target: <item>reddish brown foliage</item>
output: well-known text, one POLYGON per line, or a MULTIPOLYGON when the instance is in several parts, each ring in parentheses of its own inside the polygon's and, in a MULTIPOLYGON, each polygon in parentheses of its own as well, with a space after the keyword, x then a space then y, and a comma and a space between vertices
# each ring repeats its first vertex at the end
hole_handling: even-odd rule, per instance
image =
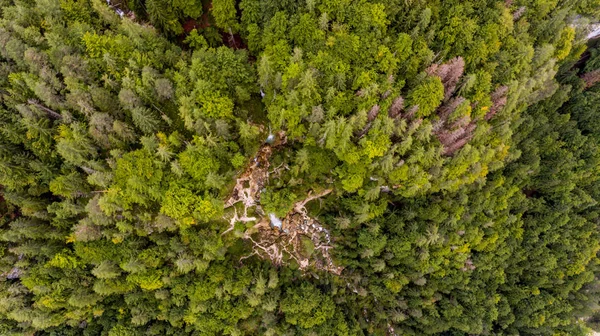
POLYGON ((436 64, 431 65, 426 71, 430 76, 436 76, 440 78, 444 86, 445 98, 443 99, 447 100, 451 97, 455 90, 459 80, 463 74, 465 65, 463 57, 457 57, 452 59, 448 62, 440 65, 436 64))
POLYGON ((439 119, 434 126, 434 133, 443 146, 444 148, 443 155, 451 155, 471 140, 473 131, 475 130, 476 126, 475 122, 468 116, 464 116, 452 122, 448 120, 451 114, 455 111, 457 107, 465 101, 465 98, 461 97, 457 97, 442 105, 438 110, 439 119))
POLYGON ((580 77, 585 82, 586 86, 586 88, 590 88, 591 87, 597 83, 600 82, 600 69, 596 69, 596 70, 586 73, 580 77))
POLYGON ((222 40, 223 38, 223 43, 228 47, 235 49, 247 49, 247 47, 239 34, 233 34, 225 32, 221 32, 222 40))
POLYGON ((411 120, 419 109, 419 107, 420 106, 416 105, 409 108, 404 116, 405 119, 410 120, 411 120))
POLYGON ((449 101, 438 108, 438 114, 439 118, 445 122, 448 119, 452 112, 454 112, 459 105, 466 101, 467 100, 463 97, 458 97, 449 101))
POLYGON ((199 21, 192 19, 187 20, 183 25, 182 24, 185 33, 187 34, 191 32, 192 30, 197 29, 202 29, 210 26, 210 25, 207 20, 205 23, 202 19, 204 18, 204 14, 203 16, 200 21, 199 21))
POLYGON ((399 116, 401 112, 404 107, 404 99, 400 96, 398 96, 393 102, 390 108, 389 109, 388 114, 390 118, 395 118, 399 116))
POLYGON ((508 87, 506 86, 500 86, 493 92, 491 96, 492 104, 488 112, 485 116, 485 120, 489 120, 500 110, 506 105, 507 101, 508 87))
POLYGON ((525 12, 527 8, 526 6, 522 6, 516 10, 513 14, 513 20, 518 20, 525 12))
POLYGON ((369 122, 372 122, 377 116, 380 110, 379 104, 378 106, 377 104, 372 107, 367 116, 369 122))

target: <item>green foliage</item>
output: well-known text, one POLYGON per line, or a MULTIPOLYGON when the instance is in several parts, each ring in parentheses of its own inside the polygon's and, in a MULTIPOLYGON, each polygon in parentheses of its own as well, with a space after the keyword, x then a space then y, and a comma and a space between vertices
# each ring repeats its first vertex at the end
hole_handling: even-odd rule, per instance
POLYGON ((209 197, 204 198, 194 195, 190 190, 177 186, 171 186, 164 196, 164 200, 161 207, 161 213, 181 221, 185 225, 189 225, 195 223, 194 218, 200 221, 205 222, 213 219, 217 219, 222 213, 223 203, 209 197))
POLYGON ((130 208, 132 204, 149 205, 149 202, 162 199, 161 183, 163 179, 163 171, 160 164, 154 159, 149 154, 146 150, 137 150, 124 155, 116 161, 116 168, 114 172, 114 180, 115 182, 109 191, 108 198, 115 197, 117 202, 126 209, 130 208))
POLYGON ((149 0, 142 2, 138 2, 142 5, 138 8, 137 3, 133 7, 134 10, 138 9, 139 13, 148 16, 152 24, 168 35, 175 35, 183 33, 183 28, 180 21, 183 18, 187 18, 198 19, 202 14, 202 2, 199 0, 179 0, 175 1, 155 0, 149 0))
POLYGON ((188 148, 179 155, 179 162, 182 169, 187 173, 196 181, 203 183, 205 182, 209 173, 218 171, 220 164, 211 154, 210 149, 201 144, 201 142, 197 137, 195 146, 188 146, 188 148))
POLYGON ((266 211, 269 213, 273 213, 282 219, 292 208, 294 203, 297 199, 297 196, 288 189, 284 189, 276 191, 270 190, 266 190, 261 193, 261 203, 266 211))
POLYGON ((157 132, 160 121, 152 110, 142 107, 135 107, 131 112, 133 123, 143 132, 147 134, 151 134, 157 132))
POLYGON ((598 276, 600 175, 599 54, 594 42, 583 45, 584 28, 600 11, 598 1, 365 1, 175 0, 88 1, 84 0, 0 0, 0 335, 487 335, 587 335, 587 327, 598 328, 598 276), (280 228, 270 227, 271 214, 283 221, 280 228))
POLYGON ((288 292, 287 291, 281 303, 281 311, 284 312, 286 321, 294 325, 298 325, 302 328, 310 328, 324 323, 333 317, 336 308, 330 298, 321 294, 317 288, 307 284, 305 284, 288 292))
POLYGON ((205 36, 199 35, 199 34, 197 29, 193 29, 189 34, 184 41, 186 43, 192 48, 197 49, 202 49, 208 47, 208 43, 204 37, 205 36))
POLYGON ((235 0, 216 0, 212 2, 211 14, 214 18, 216 26, 225 30, 228 30, 235 33, 238 29, 238 24, 236 19, 236 15, 235 0))
POLYGON ((422 83, 417 86, 409 93, 408 97, 409 105, 418 106, 417 115, 421 117, 427 117, 439 106, 444 96, 444 88, 439 77, 429 77, 422 83))

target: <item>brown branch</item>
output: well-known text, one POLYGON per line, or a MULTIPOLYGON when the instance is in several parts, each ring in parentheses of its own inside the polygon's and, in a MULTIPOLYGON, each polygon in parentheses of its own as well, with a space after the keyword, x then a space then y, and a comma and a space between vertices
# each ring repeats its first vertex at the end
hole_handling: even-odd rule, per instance
POLYGON ((255 255, 257 255, 257 254, 254 250, 252 253, 246 256, 242 256, 239 260, 238 262, 240 262, 245 259, 249 258, 255 255))
POLYGON ((51 118, 56 119, 62 120, 62 115, 54 111, 38 102, 37 100, 33 99, 28 99, 28 103, 38 108, 48 114, 51 118))
POLYGON ((234 208, 234 214, 230 220, 230 227, 221 234, 222 235, 223 235, 233 230, 237 222, 246 222, 257 221, 257 217, 247 217, 247 208, 246 208, 242 217, 238 217, 237 209, 234 208))
POLYGON ((317 199, 326 195, 332 192, 332 189, 325 189, 325 190, 317 194, 313 195, 311 195, 312 191, 308 194, 307 198, 302 201, 297 202, 294 206, 295 210, 300 213, 304 213, 305 211, 304 206, 309 202, 315 199, 317 199))

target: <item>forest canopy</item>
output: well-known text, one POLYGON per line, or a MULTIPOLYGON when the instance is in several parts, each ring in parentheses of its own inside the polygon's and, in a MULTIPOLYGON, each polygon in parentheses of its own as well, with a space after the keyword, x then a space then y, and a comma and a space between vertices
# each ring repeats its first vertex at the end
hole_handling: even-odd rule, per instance
POLYGON ((0 0, 0 335, 49 335, 130 336, 155 335, 585 335, 600 328, 600 46, 592 33, 600 19, 600 2, 596 0, 409 0, 0 0))

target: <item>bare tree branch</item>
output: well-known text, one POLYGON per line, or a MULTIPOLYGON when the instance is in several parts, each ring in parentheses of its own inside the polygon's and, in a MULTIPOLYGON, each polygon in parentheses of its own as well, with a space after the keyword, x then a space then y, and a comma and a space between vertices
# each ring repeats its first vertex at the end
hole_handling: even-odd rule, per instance
POLYGON ((38 102, 37 100, 33 99, 28 99, 28 103, 36 107, 49 115, 51 118, 56 119, 62 120, 62 115, 54 111, 38 102))

